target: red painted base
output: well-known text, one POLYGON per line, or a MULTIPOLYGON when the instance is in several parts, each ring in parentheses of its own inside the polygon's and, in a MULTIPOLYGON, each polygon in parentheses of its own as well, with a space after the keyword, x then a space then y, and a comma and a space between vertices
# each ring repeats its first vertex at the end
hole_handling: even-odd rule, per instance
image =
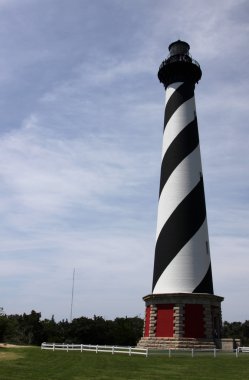
POLYGON ((158 304, 157 307, 157 320, 156 329, 155 333, 156 337, 173 337, 174 331, 174 305, 172 304, 164 305, 166 304, 158 304))
POLYGON ((201 304, 186 304, 185 307, 185 326, 184 337, 189 338, 206 338, 205 330, 204 311, 204 306, 201 304))
POLYGON ((171 339, 175 341, 188 341, 192 339, 215 341, 220 338, 221 324, 221 303, 224 298, 208 294, 189 294, 154 294, 144 297, 146 304, 146 308, 143 339, 150 341, 153 340, 153 344, 158 340, 167 339, 171 339))

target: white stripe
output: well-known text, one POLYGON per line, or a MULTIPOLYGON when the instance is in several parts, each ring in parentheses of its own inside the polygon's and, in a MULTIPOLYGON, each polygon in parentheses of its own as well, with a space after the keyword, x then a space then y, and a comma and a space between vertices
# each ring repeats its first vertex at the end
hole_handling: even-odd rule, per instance
POLYGON ((204 223, 194 236, 191 239, 181 250, 167 267, 162 274, 154 287, 153 294, 164 293, 192 293, 194 290, 200 283, 203 279, 210 265, 210 255, 207 249, 208 239, 207 221, 205 219, 204 223))
POLYGON ((165 99, 166 101, 165 105, 166 105, 170 97, 172 96, 176 89, 177 89, 185 82, 176 82, 174 83, 169 85, 166 90, 166 95, 165 99))
MULTIPOLYGON (((175 112, 171 117, 164 131, 163 139, 162 158, 162 160, 168 148, 173 141, 176 137, 188 124, 194 120, 196 114, 195 99, 193 96, 192 98, 183 103, 175 112)), ((166 97, 167 99, 167 94, 166 97)))
POLYGON ((156 240, 160 232, 166 222, 172 213, 180 203, 191 191, 197 184, 200 180, 200 174, 202 171, 201 166, 200 149, 198 144, 195 150, 188 155, 176 168, 170 176, 163 189, 160 196, 158 207, 157 229, 156 240))

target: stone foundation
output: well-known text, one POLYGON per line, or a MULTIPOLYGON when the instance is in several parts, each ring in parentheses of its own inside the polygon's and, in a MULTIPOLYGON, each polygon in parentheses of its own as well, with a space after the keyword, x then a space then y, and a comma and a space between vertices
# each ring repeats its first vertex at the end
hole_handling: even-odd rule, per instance
POLYGON ((139 341, 137 346, 142 348, 161 349, 193 349, 191 348, 198 349, 213 349, 217 346, 216 345, 213 340, 204 339, 186 338, 162 338, 143 337, 139 341))
POLYGON ((172 348, 177 349, 189 348, 204 349, 221 348, 221 329, 222 325, 221 308, 221 304, 223 298, 215 295, 207 294, 184 293, 170 294, 153 294, 143 297, 146 304, 146 313, 143 335, 137 346, 142 347, 164 349, 172 348))
POLYGON ((241 344, 240 339, 224 338, 222 339, 221 340, 221 347, 223 351, 232 351, 234 349, 238 348, 241 344))

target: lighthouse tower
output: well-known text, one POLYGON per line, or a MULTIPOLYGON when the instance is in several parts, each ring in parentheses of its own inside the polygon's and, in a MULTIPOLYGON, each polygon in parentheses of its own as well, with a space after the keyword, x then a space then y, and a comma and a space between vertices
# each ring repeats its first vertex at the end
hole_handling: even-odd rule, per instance
POLYGON ((221 307, 222 297, 214 296, 206 211, 203 179, 194 91, 195 85, 201 78, 202 72, 198 63, 189 54, 190 46, 185 42, 179 40, 169 45, 169 57, 163 61, 159 69, 158 77, 165 87, 166 93, 161 171, 158 210, 155 255, 152 294, 145 296, 146 310, 145 314, 144 333, 139 345, 150 347, 171 348, 179 348, 194 347, 209 348, 219 345, 221 325, 221 307))

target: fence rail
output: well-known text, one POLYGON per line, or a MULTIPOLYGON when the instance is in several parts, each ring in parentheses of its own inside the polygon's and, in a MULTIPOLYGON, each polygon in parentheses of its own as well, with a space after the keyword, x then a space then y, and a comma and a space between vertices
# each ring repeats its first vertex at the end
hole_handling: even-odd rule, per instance
MULTIPOLYGON (((179 349, 181 350, 171 348, 164 350, 155 350, 146 348, 128 347, 121 346, 99 345, 74 344, 58 343, 48 343, 44 342, 40 345, 42 350, 50 350, 54 351, 57 350, 68 351, 80 351, 82 352, 87 351, 91 351, 97 353, 105 352, 115 354, 128 354, 129 356, 134 355, 143 355, 147 357, 150 355, 160 354, 167 355, 170 357, 180 355, 184 353, 189 354, 193 357, 198 356, 202 354, 208 353, 212 354, 214 358, 223 350, 213 349, 179 349)), ((249 347, 239 347, 233 351, 238 358, 239 353, 249 353, 249 347)))
POLYGON ((238 351, 244 353, 249 353, 249 347, 241 346, 243 347, 238 347, 238 351))
POLYGON ((112 346, 91 345, 79 344, 68 344, 48 343, 45 342, 41 344, 41 349, 44 350, 49 350, 56 351, 54 350, 74 351, 90 351, 98 353, 101 352, 108 352, 114 354, 118 353, 121 354, 128 354, 129 356, 134 355, 143 355, 147 357, 148 355, 148 349, 132 347, 112 346))
MULTIPOLYGON (((173 348, 169 348, 167 349, 149 349, 149 356, 154 355, 167 355, 169 358, 177 356, 179 357, 182 356, 189 356, 189 354, 192 358, 197 357, 210 355, 214 357, 215 358, 221 354, 224 355, 229 355, 234 354, 237 358, 239 354, 239 350, 238 348, 230 351, 223 351, 222 349, 212 348, 207 349, 201 348, 179 348, 181 349, 173 348)), ((242 351, 245 352, 249 352, 249 351, 242 351)))
POLYGON ((215 359, 217 355, 221 350, 215 348, 211 349, 207 349, 185 348, 179 348, 181 349, 175 348, 169 348, 167 349, 150 349, 149 351, 149 355, 158 355, 158 354, 162 355, 166 355, 170 358, 174 356, 180 356, 184 355, 188 356, 189 354, 193 358, 197 356, 197 357, 201 355, 212 355, 215 359))

